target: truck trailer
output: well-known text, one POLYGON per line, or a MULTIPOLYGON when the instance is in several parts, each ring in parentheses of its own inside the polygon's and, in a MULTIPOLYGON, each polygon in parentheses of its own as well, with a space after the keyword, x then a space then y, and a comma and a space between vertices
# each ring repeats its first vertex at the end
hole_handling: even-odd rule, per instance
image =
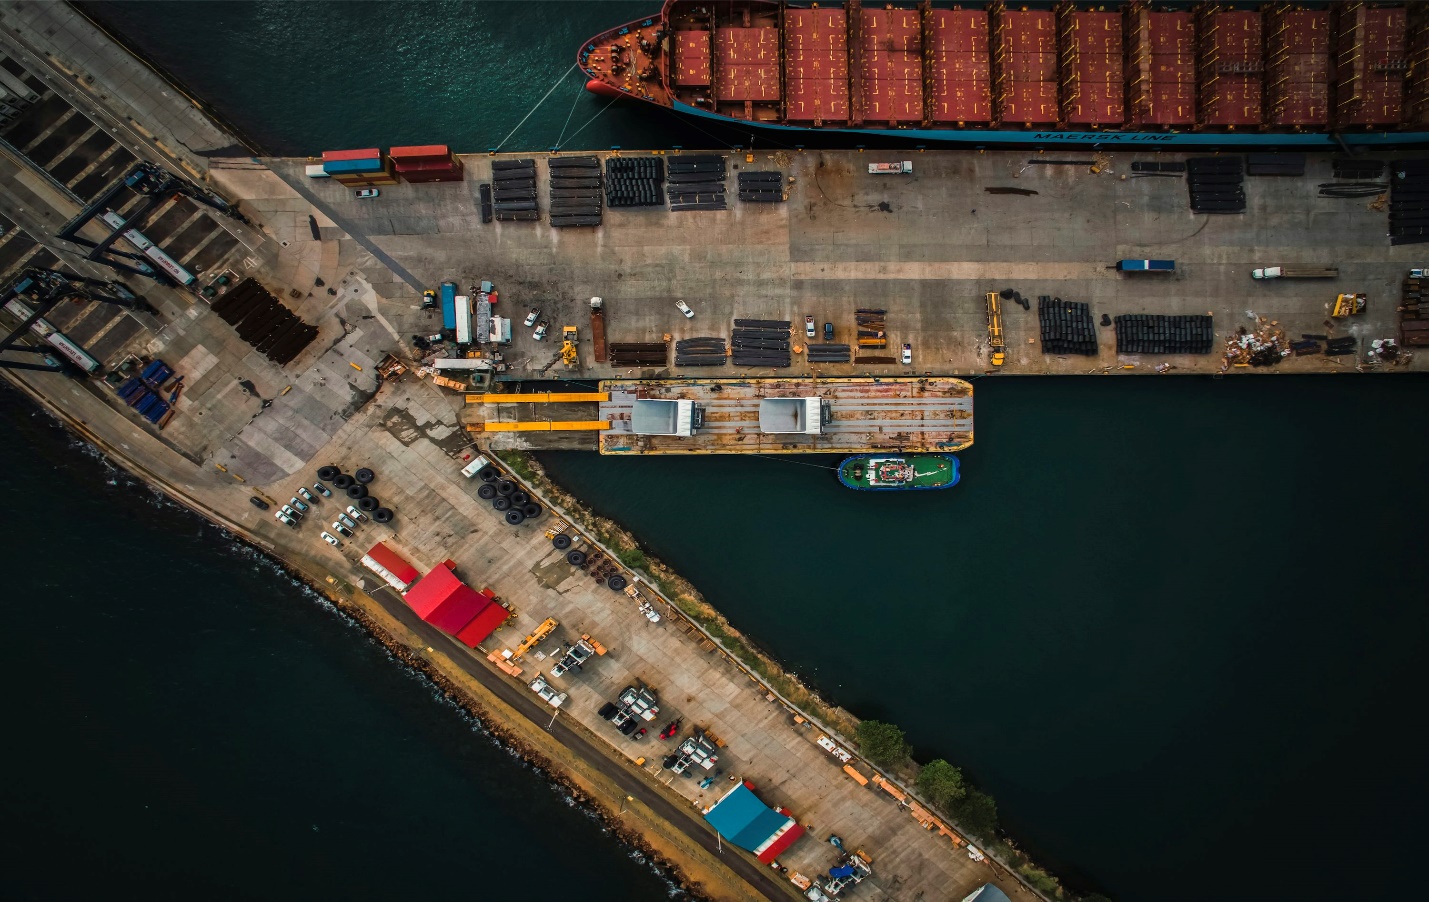
POLYGON ((1252 269, 1251 277, 1256 280, 1265 280, 1285 278, 1290 279, 1323 278, 1335 278, 1339 275, 1337 267, 1286 267, 1276 266, 1252 269))

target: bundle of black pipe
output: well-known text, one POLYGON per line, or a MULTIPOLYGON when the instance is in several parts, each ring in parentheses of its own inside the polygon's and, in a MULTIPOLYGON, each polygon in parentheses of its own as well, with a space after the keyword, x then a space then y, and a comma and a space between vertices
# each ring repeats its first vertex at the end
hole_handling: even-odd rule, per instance
POLYGON ((1043 352, 1055 354, 1078 354, 1091 355, 1097 353, 1097 340, 1093 318, 1088 303, 1066 302, 1059 298, 1039 296, 1038 311, 1043 352))
POLYGON ((778 171, 763 171, 749 170, 738 172, 738 198, 744 202, 767 203, 779 203, 785 200, 783 174, 778 171))
POLYGON ((1392 245, 1419 244, 1429 242, 1429 159, 1396 160, 1392 164, 1390 204, 1389 202, 1389 232, 1392 245))
POLYGON ((492 185, 488 183, 483 183, 479 185, 479 191, 481 218, 483 223, 489 223, 493 221, 494 214, 492 185))
POLYGON ((1326 347, 1324 352, 1326 356, 1342 356, 1354 353, 1357 346, 1358 340, 1352 336, 1346 336, 1329 339, 1326 343, 1326 347))
POLYGON ((1244 176, 1244 160, 1238 156, 1213 156, 1209 157, 1194 157, 1187 160, 1191 208, 1194 213, 1244 213, 1246 208, 1246 199, 1242 185, 1244 176))
POLYGON ((523 221, 538 221, 539 213, 536 198, 536 169, 534 159, 498 160, 492 162, 492 190, 495 219, 502 222, 523 221))
POLYGON ((723 366, 728 358, 725 339, 721 337, 698 337, 676 341, 675 350, 675 367, 708 366, 723 366))
POLYGON ((725 193, 726 164, 724 156, 712 154, 674 156, 669 160, 666 192, 672 211, 693 210, 723 210, 727 208, 725 193))
POLYGON ((284 365, 291 362, 317 335, 317 328, 304 322, 279 302, 275 297, 252 278, 247 278, 214 302, 211 308, 220 318, 234 326, 240 337, 277 364, 284 365))
POLYGON ((609 363, 613 366, 622 367, 634 366, 647 367, 653 366, 662 367, 666 365, 668 354, 667 344, 660 342, 646 342, 644 343, 613 343, 609 345, 608 352, 609 363))
POLYGON ((851 347, 847 344, 834 344, 811 344, 807 346, 807 358, 809 363, 850 363, 852 358, 851 347))
POLYGON ((732 361, 735 366, 786 368, 792 365, 790 341, 790 321, 736 319, 731 341, 732 361))
POLYGON ((657 157, 610 157, 605 162, 605 189, 607 207, 618 207, 661 206, 660 186, 664 179, 664 161, 657 157))
POLYGON ((1118 353, 1129 354, 1143 353, 1160 354, 1209 354, 1214 340, 1212 317, 1204 315, 1182 315, 1174 316, 1143 314, 1115 316, 1118 353))
POLYGON ((592 156, 571 156, 549 158, 549 220, 552 227, 587 227, 602 225, 602 178, 599 158, 592 156))

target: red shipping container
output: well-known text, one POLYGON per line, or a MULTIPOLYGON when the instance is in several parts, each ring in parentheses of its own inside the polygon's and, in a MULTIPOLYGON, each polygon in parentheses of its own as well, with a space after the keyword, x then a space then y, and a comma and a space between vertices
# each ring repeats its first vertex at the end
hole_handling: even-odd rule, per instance
POLYGON ((369 149, 330 151, 323 151, 322 156, 323 162, 345 160, 367 160, 380 158, 381 154, 378 148, 369 149))
POLYGON ((395 161, 402 160, 421 160, 450 158, 449 146, 443 145, 421 145, 419 146, 392 147, 387 155, 395 161))

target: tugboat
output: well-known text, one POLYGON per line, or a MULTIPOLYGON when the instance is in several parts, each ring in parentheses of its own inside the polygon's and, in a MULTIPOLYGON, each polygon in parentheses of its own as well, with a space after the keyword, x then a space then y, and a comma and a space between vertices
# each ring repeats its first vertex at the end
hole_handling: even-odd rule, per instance
POLYGON ((952 454, 933 454, 883 455, 868 454, 850 456, 843 460, 838 471, 839 481, 849 489, 878 491, 944 489, 956 484, 960 477, 958 461, 952 454))

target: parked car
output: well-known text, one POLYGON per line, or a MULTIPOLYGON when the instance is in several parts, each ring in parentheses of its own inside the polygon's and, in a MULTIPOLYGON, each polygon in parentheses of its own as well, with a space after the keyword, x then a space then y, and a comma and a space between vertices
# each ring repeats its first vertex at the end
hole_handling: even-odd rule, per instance
POLYGON ((275 519, 290 526, 296 526, 297 522, 282 509, 279 509, 275 514, 275 519))
POLYGON ((538 341, 543 340, 549 329, 549 322, 542 320, 533 334, 533 338, 538 341))
POLYGON ((337 516, 337 521, 348 529, 355 529, 357 523, 344 514, 339 513, 337 516))
POLYGON ((539 317, 540 313, 540 309, 532 306, 524 322, 524 327, 530 327, 534 325, 539 317))
POLYGON ((322 532, 321 535, 322 539, 335 548, 340 548, 341 544, 335 537, 326 532, 322 532))
POLYGON ((834 338, 834 327, 832 322, 825 322, 823 326, 823 337, 825 342, 832 342, 834 338))
POLYGON ((686 318, 694 318, 694 311, 682 300, 677 300, 676 305, 686 318))
POLYGON ((814 317, 810 315, 805 317, 805 324, 806 336, 809 338, 816 338, 816 329, 814 317))
POLYGON ((290 499, 289 506, 299 512, 306 513, 310 507, 296 497, 290 499))
POLYGON ((250 501, 255 507, 265 511, 270 509, 270 505, 265 501, 263 499, 256 496, 250 496, 250 501))
POLYGON ((353 538, 353 532, 341 524, 340 522, 334 521, 332 525, 333 531, 347 538, 353 538))
POLYGON ((299 487, 296 492, 305 500, 311 503, 317 503, 315 497, 305 488, 299 487))
POLYGON ((901 358, 902 365, 912 365, 912 353, 911 344, 905 343, 902 345, 901 358))
POLYGON ((283 505, 278 513, 287 516, 296 520, 301 520, 302 514, 290 506, 288 505, 283 505))
POLYGON ((355 507, 356 506, 349 505, 346 510, 351 519, 357 522, 362 522, 368 520, 367 515, 355 507))
POLYGON ((373 188, 367 188, 365 189, 360 189, 355 191, 355 196, 360 199, 375 198, 381 195, 379 189, 373 188))
POLYGON ((437 294, 434 290, 424 290, 422 300, 421 309, 426 310, 437 309, 439 305, 437 294))
POLYGON ((330 490, 321 482, 314 482, 313 489, 323 496, 329 498, 332 496, 330 490))

